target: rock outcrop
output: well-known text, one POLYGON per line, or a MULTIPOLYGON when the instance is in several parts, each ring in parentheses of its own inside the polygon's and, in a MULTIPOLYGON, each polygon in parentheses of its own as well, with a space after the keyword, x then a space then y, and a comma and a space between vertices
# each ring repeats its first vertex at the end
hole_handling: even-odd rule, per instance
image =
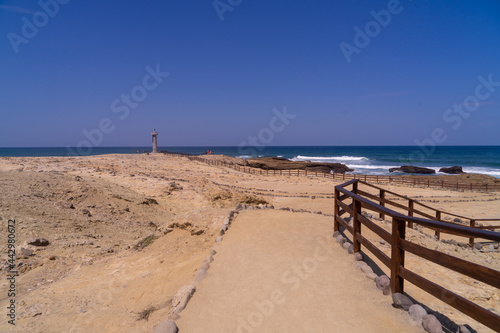
POLYGON ((463 171, 461 166, 454 166, 450 167, 444 167, 439 170, 439 172, 445 173, 448 174, 464 174, 465 172, 463 171))
POLYGON ((31 238, 26 241, 26 243, 29 245, 38 246, 42 247, 43 246, 47 246, 51 243, 46 239, 42 238, 31 238))
POLYGON ((398 168, 391 168, 390 167, 389 172, 401 172, 405 173, 422 174, 432 174, 436 173, 436 171, 432 169, 421 167, 412 166, 406 165, 408 166, 402 166, 398 168))
POLYGON ((304 170, 312 172, 318 172, 329 173, 332 171, 335 173, 344 173, 350 171, 354 171, 345 165, 340 163, 327 163, 311 162, 295 161, 291 161, 287 159, 278 157, 264 157, 262 158, 254 158, 246 160, 246 165, 250 167, 263 169, 266 170, 304 170))

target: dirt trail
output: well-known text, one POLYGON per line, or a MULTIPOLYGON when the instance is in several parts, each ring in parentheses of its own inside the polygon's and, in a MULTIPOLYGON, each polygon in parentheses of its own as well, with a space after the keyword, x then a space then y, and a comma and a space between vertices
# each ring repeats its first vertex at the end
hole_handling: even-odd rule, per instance
POLYGON ((355 265, 354 260, 331 237, 331 219, 324 216, 276 211, 251 211, 242 214, 236 219, 222 242, 209 271, 208 277, 202 281, 192 299, 177 322, 180 332, 334 332, 423 332, 422 328, 413 322, 405 311, 393 308, 389 299, 376 289, 372 280, 367 279, 355 265))

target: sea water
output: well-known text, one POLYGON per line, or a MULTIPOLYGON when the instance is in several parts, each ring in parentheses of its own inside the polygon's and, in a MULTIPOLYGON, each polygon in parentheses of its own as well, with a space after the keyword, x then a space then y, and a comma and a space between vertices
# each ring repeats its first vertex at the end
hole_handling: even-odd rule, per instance
MULTIPOLYGON (((491 175, 500 178, 500 146, 442 146, 421 148, 414 146, 286 146, 254 147, 250 155, 240 148, 235 146, 222 147, 218 146, 201 146, 199 147, 160 147, 159 151, 165 151, 192 154, 203 154, 207 151, 230 156, 243 158, 260 157, 281 157, 296 161, 302 161, 342 163, 355 170, 351 173, 361 174, 382 175, 390 174, 388 169, 404 165, 413 165, 435 169, 437 173, 441 167, 462 166, 465 172, 491 175)), ((70 156, 75 150, 69 150, 65 148, 0 148, 0 156, 70 156)), ((151 147, 94 147, 84 155, 119 154, 137 154, 151 151, 151 147)))

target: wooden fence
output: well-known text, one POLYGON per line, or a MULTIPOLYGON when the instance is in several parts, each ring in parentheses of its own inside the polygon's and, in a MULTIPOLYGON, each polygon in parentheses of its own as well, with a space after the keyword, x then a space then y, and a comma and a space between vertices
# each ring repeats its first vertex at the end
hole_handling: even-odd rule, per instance
POLYGON ((278 175, 316 177, 330 178, 343 181, 357 179, 367 182, 380 183, 391 183, 409 185, 433 187, 461 190, 467 190, 500 191, 500 184, 479 184, 452 182, 448 182, 437 180, 433 180, 431 176, 423 177, 419 179, 415 177, 403 176, 393 176, 361 175, 355 174, 327 173, 302 170, 297 169, 287 170, 266 170, 248 167, 200 157, 201 155, 193 155, 178 153, 165 153, 186 157, 192 160, 206 163, 210 165, 228 167, 243 172, 260 175, 278 175))
MULTIPOLYGON (((500 218, 471 218, 439 210, 418 201, 385 189, 376 186, 362 181, 358 182, 371 189, 374 189, 377 194, 370 193, 358 188, 356 194, 376 202, 381 206, 390 206, 401 209, 409 216, 413 216, 458 225, 464 225, 459 222, 452 221, 457 218, 462 222, 473 228, 480 229, 486 229, 494 231, 500 228, 500 218), (387 198, 388 194, 404 202, 396 202, 387 198), (492 221, 494 224, 498 223, 498 225, 491 225, 492 221), (488 223, 488 225, 481 225, 484 223, 488 223), (427 212, 422 211, 427 209, 427 212), (446 221, 445 217, 449 218, 446 221)), ((435 230, 435 235, 439 241, 441 237, 441 233, 456 234, 448 230, 442 230, 438 227, 429 229, 435 230)), ((468 237, 469 244, 473 247, 475 237, 468 237)), ((379 218, 385 218, 385 213, 379 213, 379 218)), ((409 222, 408 226, 413 228, 413 222, 409 222)))
POLYGON ((391 270, 391 293, 404 293, 404 280, 409 282, 481 323, 495 330, 500 329, 500 316, 453 292, 419 275, 405 267, 405 253, 411 253, 431 262, 492 286, 500 290, 500 272, 438 251, 429 249, 415 243, 406 240, 406 227, 415 224, 442 232, 446 232, 471 239, 477 238, 500 242, 500 233, 473 227, 459 225, 442 221, 437 216, 430 219, 421 218, 409 215, 426 215, 414 208, 419 205, 430 208, 415 201, 408 201, 408 207, 384 198, 384 194, 398 195, 388 191, 380 192, 379 196, 374 196, 360 189, 360 185, 376 187, 356 179, 335 187, 334 218, 334 228, 337 232, 341 224, 352 236, 354 252, 359 252, 362 245, 391 270), (362 226, 366 227, 391 245, 391 257, 388 256, 362 235, 362 226), (361 214, 361 208, 378 213, 381 216, 392 218, 392 232, 388 232, 361 214), (387 208, 382 204, 390 204, 401 209, 408 210, 408 216, 387 208), (352 228, 341 216, 347 213, 352 216, 352 228), (374 201, 367 199, 363 195, 368 197, 374 201), (346 188, 352 186, 351 190, 346 188))

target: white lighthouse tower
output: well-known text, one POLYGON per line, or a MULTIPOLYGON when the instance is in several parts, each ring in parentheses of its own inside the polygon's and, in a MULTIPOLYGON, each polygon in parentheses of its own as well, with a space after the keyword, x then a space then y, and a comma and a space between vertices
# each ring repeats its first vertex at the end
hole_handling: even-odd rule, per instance
POLYGON ((158 153, 157 139, 158 133, 155 128, 154 131, 150 134, 152 134, 152 142, 153 144, 152 153, 158 153))

